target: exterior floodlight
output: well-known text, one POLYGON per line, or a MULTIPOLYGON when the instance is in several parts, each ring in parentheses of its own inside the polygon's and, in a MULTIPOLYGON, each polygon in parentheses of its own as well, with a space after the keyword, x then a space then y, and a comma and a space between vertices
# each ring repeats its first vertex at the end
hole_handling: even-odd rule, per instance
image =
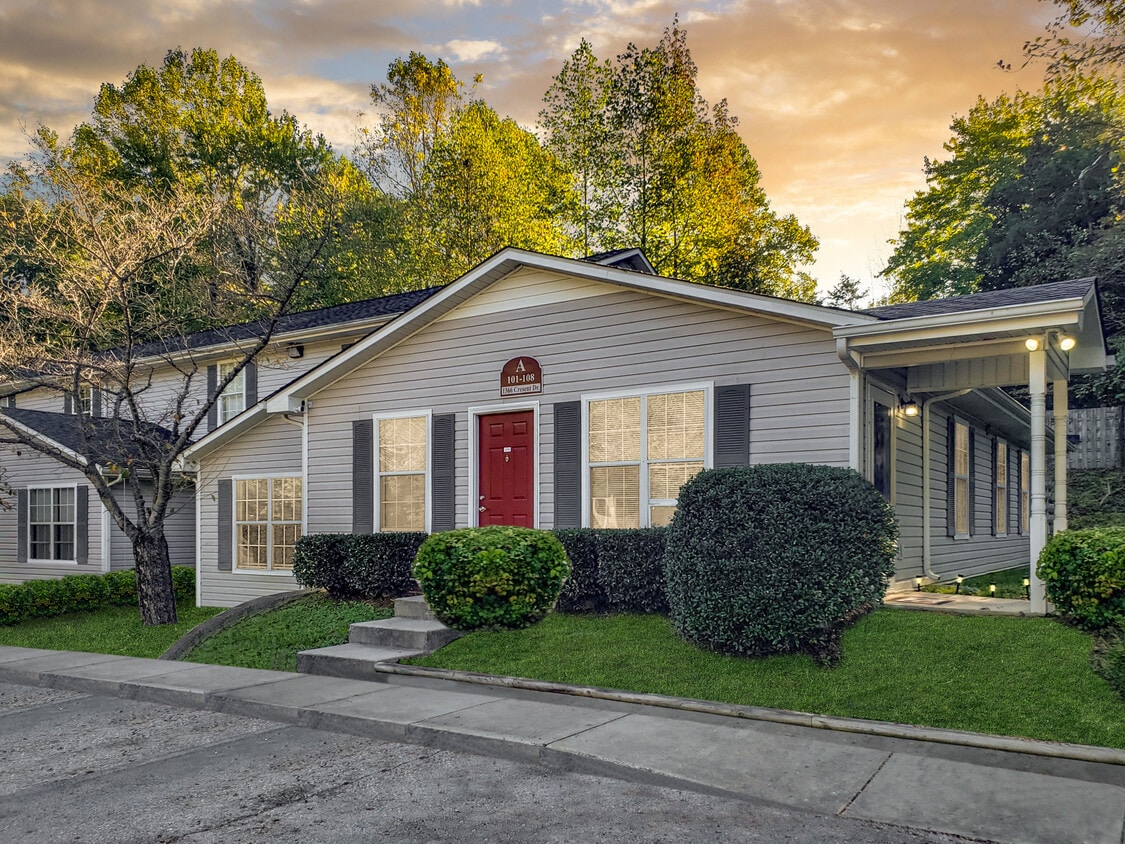
POLYGON ((1069 351, 1076 347, 1077 342, 1075 338, 1070 336, 1062 336, 1059 340, 1059 347, 1064 351, 1069 351))
POLYGON ((1038 338, 1029 338, 1025 340, 1025 347, 1030 351, 1036 351, 1040 349, 1040 342, 1038 338))

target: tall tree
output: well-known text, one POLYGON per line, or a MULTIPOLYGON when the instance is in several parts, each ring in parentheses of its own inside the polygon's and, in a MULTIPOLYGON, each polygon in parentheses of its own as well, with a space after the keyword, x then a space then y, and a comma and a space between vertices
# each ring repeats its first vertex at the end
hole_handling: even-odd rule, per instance
POLYGON ((859 280, 841 273, 839 281, 828 293, 825 303, 832 307, 855 310, 859 304, 868 294, 867 290, 861 289, 859 280))
POLYGON ((179 182, 127 184, 108 172, 95 172, 76 151, 42 129, 33 155, 21 165, 0 212, 0 311, 5 329, 0 333, 0 381, 69 396, 75 415, 66 417, 80 446, 64 449, 21 428, 0 426, 0 448, 32 449, 83 475, 133 547, 142 620, 148 625, 176 621, 165 526, 177 492, 187 480, 177 464, 223 390, 269 342, 279 319, 291 309, 294 296, 333 238, 342 205, 338 190, 318 174, 290 185, 288 194, 262 213, 229 196, 200 191, 179 182), (247 302, 260 319, 238 343, 234 364, 211 390, 187 339, 182 313, 194 312, 194 323, 220 329, 246 310, 247 302), (233 248, 214 248, 233 240, 254 242, 259 264, 250 268, 233 248), (102 414, 96 417, 82 405, 85 391, 100 392, 102 414), (32 284, 10 272, 20 261, 40 269, 32 284), (122 483, 126 497, 119 500, 110 484, 122 483), (205 280, 197 270, 205 264, 211 272, 205 280))
POLYGON ((576 226, 587 250, 640 246, 660 272, 692 280, 775 294, 811 298, 816 285, 798 267, 811 259, 817 244, 812 234, 792 217, 777 217, 761 189, 758 167, 739 136, 725 100, 711 107, 697 90, 697 69, 687 46, 686 32, 676 19, 655 48, 629 44, 613 64, 599 62, 585 41, 570 58, 547 93, 540 118, 549 142, 578 177, 582 202, 576 226))

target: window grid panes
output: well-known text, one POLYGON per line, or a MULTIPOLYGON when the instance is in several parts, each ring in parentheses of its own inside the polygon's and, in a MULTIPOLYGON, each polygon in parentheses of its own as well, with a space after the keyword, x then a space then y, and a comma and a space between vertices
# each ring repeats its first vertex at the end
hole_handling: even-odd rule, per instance
POLYGON ((423 416, 377 419, 377 455, 378 529, 387 532, 424 532, 426 528, 426 483, 428 436, 428 417, 423 416))
MULTIPOLYGON (((222 425, 245 410, 245 385, 246 371, 244 368, 228 385, 218 397, 218 423, 222 425)), ((234 367, 235 363, 230 362, 218 364, 218 379, 220 383, 226 378, 234 367)))
POLYGON ((996 447, 996 464, 994 468, 995 483, 994 514, 995 534, 1000 535, 1007 534, 1008 508, 1008 450, 1007 443, 1001 440, 997 440, 996 447))
POLYGON ((596 528, 629 528, 667 524, 675 510, 680 486, 704 468, 706 445, 706 391, 696 390, 589 401, 587 423, 590 502, 590 525, 596 528))
POLYGON ((47 560, 74 561, 76 557, 75 545, 76 519, 75 488, 33 488, 28 491, 29 508, 28 512, 29 542, 28 555, 31 560, 47 560))
POLYGON ((237 548, 237 568, 242 569, 267 571, 269 570, 292 570, 294 546, 301 535, 302 509, 302 479, 298 477, 243 479, 236 480, 235 513, 237 548))
POLYGON ((965 536, 969 535, 969 430, 968 425, 959 421, 955 421, 955 432, 954 443, 950 445, 955 449, 954 462, 954 490, 955 534, 965 536))

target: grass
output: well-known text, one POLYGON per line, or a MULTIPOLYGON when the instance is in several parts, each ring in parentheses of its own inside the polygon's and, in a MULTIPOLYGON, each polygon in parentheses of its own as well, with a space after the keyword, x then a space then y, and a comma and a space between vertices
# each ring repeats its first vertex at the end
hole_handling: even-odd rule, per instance
POLYGON ((197 608, 191 600, 177 604, 179 623, 146 628, 141 623, 139 611, 136 607, 112 607, 94 611, 74 613, 52 618, 31 620, 9 627, 0 627, 0 645, 58 650, 66 650, 152 658, 158 657, 189 630, 219 612, 220 608, 197 608))
POLYGON ((1049 618, 973 617, 883 609, 862 619, 844 634, 843 660, 836 669, 819 668, 808 656, 745 659, 698 650, 677 638, 667 618, 655 616, 575 616, 554 614, 527 630, 469 634, 427 657, 408 660, 412 664, 767 707, 1057 741, 1125 748, 1125 704, 1090 668, 1091 639, 1049 618))
POLYGON ((391 608, 364 602, 338 602, 321 594, 312 594, 272 611, 250 617, 210 637, 184 657, 187 661, 295 672, 297 651, 340 644, 348 640, 348 624, 390 617, 391 608))
MULTIPOLYGON (((997 587, 995 598, 1024 599, 1028 598, 1026 589, 1023 585, 1023 580, 1029 576, 1029 568, 1025 566, 1015 568, 967 578, 961 585, 960 593, 966 595, 990 596, 989 586, 993 584, 997 587)), ((943 582, 923 586, 922 591, 945 594, 953 594, 956 590, 955 582, 943 582)))

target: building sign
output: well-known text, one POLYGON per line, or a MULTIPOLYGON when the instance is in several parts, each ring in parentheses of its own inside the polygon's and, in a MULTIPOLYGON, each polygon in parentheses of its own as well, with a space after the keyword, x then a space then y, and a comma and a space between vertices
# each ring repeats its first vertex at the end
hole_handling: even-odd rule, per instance
POLYGON ((503 367, 500 380, 500 393, 501 397, 534 394, 542 393, 542 374, 540 365, 536 359, 529 357, 519 357, 509 360, 503 367))

